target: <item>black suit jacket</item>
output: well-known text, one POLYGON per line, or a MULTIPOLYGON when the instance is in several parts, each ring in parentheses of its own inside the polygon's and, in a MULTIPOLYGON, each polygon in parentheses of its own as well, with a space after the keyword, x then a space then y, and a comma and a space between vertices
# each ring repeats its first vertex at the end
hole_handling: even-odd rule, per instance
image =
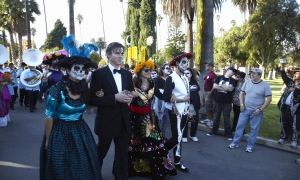
MULTIPOLYGON (((120 135, 121 128, 125 128, 129 135, 131 132, 131 125, 129 113, 128 104, 126 103, 121 103, 115 100, 115 96, 118 92, 117 86, 114 78, 108 66, 98 69, 92 73, 92 77, 90 85, 91 101, 92 105, 98 107, 97 114, 95 120, 94 132, 100 137, 107 138, 112 138, 116 137, 120 135), (96 96, 96 92, 102 89, 105 95, 101 97, 96 96)), ((128 70, 121 69, 122 91, 124 90, 133 91, 132 75, 128 70)))

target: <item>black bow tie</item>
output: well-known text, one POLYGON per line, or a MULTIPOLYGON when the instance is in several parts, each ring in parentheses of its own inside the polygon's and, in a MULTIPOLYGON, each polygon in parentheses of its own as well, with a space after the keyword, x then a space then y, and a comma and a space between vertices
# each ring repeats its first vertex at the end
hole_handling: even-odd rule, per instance
POLYGON ((115 74, 117 72, 121 74, 121 68, 120 70, 114 69, 113 72, 115 74))

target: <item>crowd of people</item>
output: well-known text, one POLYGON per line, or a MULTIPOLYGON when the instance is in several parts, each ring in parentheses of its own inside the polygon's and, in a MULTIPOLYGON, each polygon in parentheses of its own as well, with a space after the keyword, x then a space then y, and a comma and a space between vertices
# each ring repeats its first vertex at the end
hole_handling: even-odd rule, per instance
MULTIPOLYGON (((37 102, 46 103, 45 116, 45 132, 40 150, 40 179, 102 179, 101 167, 113 140, 115 145, 114 158, 112 165, 112 172, 116 179, 127 179, 133 176, 144 176, 154 180, 163 179, 168 175, 176 176, 178 170, 185 172, 189 170, 181 161, 183 148, 181 143, 187 143, 189 139, 195 142, 200 141, 197 137, 197 128, 200 119, 199 114, 200 108, 205 107, 206 111, 206 119, 200 121, 212 129, 206 136, 217 136, 222 113, 224 121, 224 136, 231 142, 228 147, 233 149, 238 147, 249 121, 251 126, 245 152, 252 153, 265 110, 272 100, 272 93, 269 84, 261 79, 262 70, 254 67, 250 72, 250 80, 245 80, 246 73, 229 66, 224 74, 217 76, 214 72, 214 66, 213 62, 206 63, 207 74, 203 76, 204 80, 204 89, 200 88, 198 81, 201 76, 197 70, 188 67, 189 61, 194 57, 192 53, 180 52, 169 62, 157 68, 151 60, 129 65, 123 63, 124 46, 116 41, 108 45, 106 49, 107 66, 100 68, 90 60, 88 55, 64 44, 65 49, 45 54, 41 68, 22 63, 19 69, 15 68, 13 63, 0 65, 0 74, 10 74, 8 82, 1 81, 0 114, 0 126, 6 126, 10 120, 9 111, 14 111, 14 105, 19 97, 19 105, 28 107, 30 113, 35 113, 37 102), (99 137, 96 144, 91 131, 83 118, 83 114, 92 108, 97 108, 93 132, 99 137), (166 130, 170 127, 171 137, 166 139, 166 130), (230 121, 230 114, 232 110, 234 115, 232 125, 230 121), (169 150, 173 150, 173 160, 169 154, 169 150), (24 80, 20 81, 21 73, 24 80), (28 83, 37 81, 41 83, 28 83)), ((291 147, 296 148, 299 137, 298 133, 300 128, 300 112, 298 108, 300 96, 300 71, 293 70, 292 77, 287 76, 284 70, 284 64, 281 64, 281 75, 286 87, 278 104, 281 113, 280 120, 282 129, 278 143, 284 144, 291 139, 291 147)), ((296 159, 296 163, 300 164, 300 159, 296 159)))

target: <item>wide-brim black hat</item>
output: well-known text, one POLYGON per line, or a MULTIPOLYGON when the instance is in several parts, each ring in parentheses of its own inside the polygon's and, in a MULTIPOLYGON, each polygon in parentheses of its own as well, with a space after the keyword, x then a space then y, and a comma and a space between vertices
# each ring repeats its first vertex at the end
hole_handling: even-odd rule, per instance
POLYGON ((56 52, 51 52, 44 55, 43 60, 43 62, 42 63, 46 65, 52 65, 52 61, 55 60, 59 60, 64 59, 64 58, 69 56, 70 55, 66 52, 68 51, 62 50, 60 50, 56 52))
POLYGON ((181 53, 179 53, 176 55, 174 57, 169 63, 169 66, 176 66, 176 61, 180 61, 183 57, 187 57, 189 60, 195 56, 191 53, 179 52, 181 53))
POLYGON ((56 68, 60 68, 60 67, 68 69, 69 68, 73 65, 76 64, 80 64, 84 65, 84 68, 89 68, 93 67, 93 68, 97 69, 98 66, 97 63, 93 62, 88 58, 79 56, 73 56, 69 57, 65 57, 65 58, 60 60, 55 63, 54 63, 53 67, 56 68))

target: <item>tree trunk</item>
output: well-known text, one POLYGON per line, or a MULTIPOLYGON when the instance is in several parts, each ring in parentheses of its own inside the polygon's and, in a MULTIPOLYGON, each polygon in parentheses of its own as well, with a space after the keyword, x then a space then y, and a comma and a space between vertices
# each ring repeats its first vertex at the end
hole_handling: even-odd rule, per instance
MULTIPOLYGON (((202 24, 203 22, 202 31, 202 42, 198 42, 196 43, 201 43, 201 47, 200 66, 200 70, 199 81, 200 87, 203 91, 204 87, 204 81, 203 76, 207 74, 205 61, 206 62, 212 62, 214 61, 213 56, 213 48, 214 50, 213 43, 213 22, 214 14, 213 12, 214 8, 213 1, 211 0, 197 0, 203 2, 203 11, 202 16, 203 17, 198 17, 198 21, 202 18, 202 24)), ((201 108, 201 113, 205 113, 205 108, 201 108)))
MULTIPOLYGON (((201 44, 202 44, 201 56, 200 63, 200 73, 203 75, 207 74, 205 62, 212 62, 214 61, 213 54, 214 45, 213 40, 213 19, 214 15, 213 11, 214 7, 213 2, 212 0, 203 0, 203 15, 202 19, 203 23, 202 40, 201 44)), ((199 78, 203 81, 204 83, 203 78, 199 78)))
POLYGON ((23 62, 22 56, 23 52, 23 48, 22 35, 21 33, 18 33, 18 42, 19 40, 18 49, 18 56, 19 62, 23 62))
POLYGON ((6 39, 5 30, 2 30, 3 44, 5 48, 6 46, 6 39))
POLYGON ((75 36, 75 30, 74 15, 74 2, 73 0, 69 0, 69 32, 70 34, 74 34, 75 36))
MULTIPOLYGON (((193 53, 193 21, 191 20, 187 20, 187 32, 186 47, 186 52, 193 53)), ((193 68, 194 68, 194 61, 192 58, 190 61, 190 67, 193 68)))
POLYGON ((11 48, 10 49, 11 53, 10 51, 11 57, 11 62, 15 63, 15 45, 14 41, 13 34, 14 33, 10 32, 10 46, 11 48))
POLYGON ((262 59, 261 63, 262 62, 260 66, 262 67, 260 67, 262 71, 261 79, 264 79, 265 72, 264 63, 265 59, 264 61, 264 50, 265 49, 261 48, 261 53, 262 59))

